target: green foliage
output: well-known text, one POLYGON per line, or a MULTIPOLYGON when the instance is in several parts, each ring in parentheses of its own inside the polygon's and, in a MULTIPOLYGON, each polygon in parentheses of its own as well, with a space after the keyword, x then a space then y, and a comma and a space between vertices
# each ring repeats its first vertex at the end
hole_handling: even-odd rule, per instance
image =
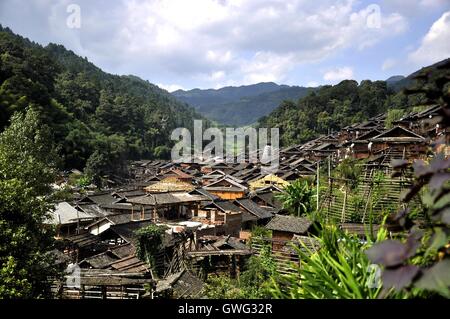
POLYGON ((299 179, 286 186, 283 193, 277 194, 277 198, 283 203, 283 208, 288 210, 292 214, 298 216, 302 216, 313 212, 313 207, 314 187, 309 184, 308 181, 304 181, 299 179))
POLYGON ((54 181, 57 155, 51 142, 51 137, 49 127, 40 122, 38 112, 33 108, 29 108, 25 114, 21 113, 17 113, 12 116, 10 127, 1 134, 0 139, 0 176, 3 181, 17 179, 24 183, 28 189, 36 195, 41 195, 49 193, 50 189, 50 184, 54 181))
POLYGON ((152 224, 148 226, 140 229, 135 232, 137 242, 136 253, 138 257, 142 260, 146 261, 151 267, 155 267, 155 255, 159 252, 162 247, 164 233, 167 228, 166 226, 152 224))
POLYGON ((22 298, 31 297, 30 293, 32 290, 32 286, 27 278, 29 275, 25 269, 19 267, 14 257, 10 255, 2 266, 0 270, 0 282, 2 283, 0 286, 0 299, 17 299, 22 298))
POLYGON ((0 298, 35 298, 49 296, 49 287, 47 276, 54 275, 56 270, 51 265, 51 258, 45 253, 52 248, 53 240, 53 232, 51 228, 42 227, 42 223, 48 218, 48 212, 51 206, 47 199, 51 189, 50 184, 54 179, 54 160, 56 156, 48 140, 48 127, 39 122, 39 115, 34 109, 30 108, 25 115, 20 113, 13 115, 10 127, 0 134, 0 298))
POLYGON ((169 147, 165 146, 156 146, 154 150, 154 155, 156 158, 163 159, 167 159, 169 158, 171 153, 171 149, 169 147))
POLYGON ((241 290, 238 286, 236 280, 232 279, 225 275, 219 276, 213 276, 209 277, 206 283, 203 288, 202 294, 209 299, 237 299, 244 298, 241 290))
POLYGON ((192 118, 202 118, 185 104, 179 102, 168 93, 149 83, 133 76, 118 76, 105 73, 91 63, 59 45, 51 44, 44 48, 0 27, 0 132, 10 123, 12 115, 19 111, 24 111, 29 104, 39 111, 42 122, 50 126, 53 136, 51 140, 59 143, 64 167, 82 169, 89 163, 88 171, 98 182, 99 176, 116 173, 125 174, 123 168, 125 160, 150 157, 154 154, 167 157, 167 149, 174 145, 170 138, 170 132, 177 127, 192 128, 192 118))
POLYGON ((270 230, 265 227, 256 225, 252 227, 251 233, 252 239, 253 237, 266 238, 270 238, 271 236, 271 230, 270 230))
POLYGON ((51 200, 54 202, 70 201, 74 199, 74 197, 72 189, 71 190, 70 186, 67 185, 61 189, 54 191, 51 195, 51 200))
MULTIPOLYGON (((412 224, 409 208, 398 212, 392 219, 407 231, 407 240, 389 240, 379 243, 365 252, 372 261, 383 266, 383 283, 386 288, 393 288, 403 293, 411 291, 419 291, 419 293, 437 294, 450 299, 450 257, 449 253, 450 243, 450 160, 442 154, 436 154, 428 165, 421 160, 416 160, 412 165, 415 177, 414 185, 403 195, 403 202, 409 203, 416 198, 420 198, 425 208, 426 218, 420 229, 412 224)), ((441 125, 445 128, 450 127, 450 81, 450 59, 440 64, 439 71, 426 69, 418 75, 419 84, 415 89, 407 91, 408 94, 423 94, 427 105, 440 105, 442 117, 441 125)), ((409 162, 400 160, 393 163, 397 175, 410 166, 409 162)), ((446 143, 443 139, 440 143, 446 143)))
POLYGON ((278 85, 274 83, 259 83, 251 85, 236 87, 226 87, 216 90, 205 90, 195 89, 187 91, 178 90, 172 93, 176 98, 193 106, 202 114, 208 118, 215 120, 225 125, 240 126, 248 125, 252 124, 263 115, 268 114, 278 106, 282 101, 289 100, 297 100, 315 89, 295 86, 290 87, 278 85))
POLYGON ((276 266, 276 264, 271 255, 271 250, 269 245, 264 245, 259 256, 254 255, 248 259, 244 270, 237 279, 232 279, 225 275, 209 277, 204 287, 203 293, 207 298, 214 299, 257 299, 270 298, 270 286, 272 281, 278 277, 276 266))
MULTIPOLYGON (((359 123, 372 117, 390 110, 387 121, 389 125, 400 116, 418 106, 423 106, 426 101, 424 92, 415 92, 406 95, 402 88, 409 87, 415 83, 415 79, 409 77, 390 86, 386 81, 363 81, 359 84, 352 80, 345 80, 334 86, 326 85, 312 91, 306 96, 301 98, 297 101, 284 101, 268 115, 259 119, 258 123, 259 127, 280 128, 280 141, 282 145, 286 146, 305 142, 322 134, 327 134, 331 131, 337 131, 344 127, 355 123, 359 123)), ((437 74, 442 72, 442 67, 434 65, 427 68, 437 74)))
POLYGON ((399 120, 405 115, 406 111, 402 109, 389 109, 386 116, 385 125, 388 128, 392 128, 393 126, 393 122, 399 120))
POLYGON ((361 177, 362 169, 360 165, 357 165, 358 162, 352 159, 345 159, 337 166, 336 171, 339 178, 347 180, 346 183, 349 189, 355 189, 358 185, 360 177, 361 177))
POLYGON ((83 175, 79 177, 76 182, 76 185, 82 188, 86 187, 90 185, 92 181, 92 178, 88 175, 83 175))
MULTIPOLYGON (((271 292, 274 298, 313 299, 374 299, 378 297, 381 291, 381 286, 376 280, 376 268, 371 267, 371 263, 364 253, 364 249, 373 243, 363 243, 355 236, 343 232, 334 225, 323 225, 320 235, 316 238, 320 244, 320 249, 316 251, 301 243, 301 247, 296 247, 300 257, 301 265, 297 266, 297 273, 285 276, 279 280, 273 280, 271 292)), ((383 240, 386 236, 386 232, 381 229, 377 240, 383 240)))
POLYGON ((356 223, 361 222, 361 218, 360 214, 364 209, 367 199, 368 198, 363 198, 363 197, 356 194, 357 195, 350 196, 350 202, 353 206, 354 208, 350 217, 350 222, 354 222, 356 223))
POLYGON ((259 127, 276 127, 280 128, 280 137, 282 145, 287 145, 304 142, 316 137, 320 134, 326 134, 331 130, 335 131, 343 127, 366 119, 386 111, 388 98, 391 93, 384 81, 363 81, 358 85, 357 81, 346 80, 334 86, 326 85, 310 93, 305 97, 301 98, 297 103, 285 101, 269 115, 264 117, 259 120, 259 127))

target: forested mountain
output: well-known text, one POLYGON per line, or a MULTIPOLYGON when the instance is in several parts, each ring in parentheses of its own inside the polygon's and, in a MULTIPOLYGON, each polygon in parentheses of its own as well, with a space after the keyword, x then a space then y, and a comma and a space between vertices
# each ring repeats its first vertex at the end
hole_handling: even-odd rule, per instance
POLYGON ((148 82, 133 76, 119 76, 105 73, 86 59, 78 56, 60 45, 50 44, 45 47, 14 34, 10 29, 0 27, 0 132, 9 124, 9 120, 14 113, 30 107, 38 111, 45 123, 51 126, 54 140, 58 145, 64 167, 81 169, 85 167, 98 174, 105 174, 119 169, 124 159, 169 156, 171 143, 170 134, 175 127, 191 127, 193 118, 202 118, 194 110, 184 103, 178 101, 167 92, 148 82))
POLYGON ((351 124, 361 122, 380 113, 388 112, 388 121, 395 120, 414 108, 420 108, 423 103, 424 95, 418 94, 406 95, 403 89, 413 87, 415 83, 415 78, 422 72, 428 71, 441 72, 439 66, 445 63, 448 59, 417 71, 405 78, 397 78, 390 81, 372 81, 366 80, 359 83, 352 80, 345 80, 334 86, 324 86, 297 101, 284 101, 280 106, 267 116, 262 117, 257 124, 261 127, 280 127, 280 141, 283 146, 304 142, 323 134, 337 130, 351 124))
POLYGON ((387 79, 386 80, 388 87, 394 86, 396 84, 406 78, 404 77, 406 76, 399 75, 395 75, 397 76, 392 76, 387 79))
POLYGON ((401 78, 397 78, 396 81, 392 81, 390 83, 388 78, 387 82, 389 87, 396 92, 400 92, 399 91, 412 85, 414 81, 414 78, 420 73, 425 72, 428 70, 432 70, 439 69, 440 66, 446 64, 449 60, 450 62, 450 58, 444 60, 423 68, 413 73, 406 77, 401 78))
POLYGON ((295 86, 279 85, 275 83, 269 82, 245 86, 233 87, 226 87, 219 89, 211 89, 205 90, 195 89, 187 91, 177 90, 171 94, 180 100, 187 103, 195 108, 200 113, 206 117, 216 121, 221 124, 239 126, 255 123, 258 118, 268 114, 280 104, 283 100, 296 100, 304 96, 313 89, 309 88, 295 86))

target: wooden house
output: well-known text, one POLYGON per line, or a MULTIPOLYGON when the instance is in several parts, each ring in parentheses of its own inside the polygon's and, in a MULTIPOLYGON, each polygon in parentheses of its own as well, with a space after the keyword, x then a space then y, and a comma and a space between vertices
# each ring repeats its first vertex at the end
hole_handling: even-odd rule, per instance
POLYGON ((246 187, 232 179, 227 177, 225 177, 211 183, 203 188, 210 193, 215 195, 222 199, 227 200, 232 200, 244 197, 247 191, 247 187, 246 187))
POLYGON ((294 235, 306 235, 310 233, 313 223, 308 218, 304 217, 298 217, 287 215, 282 215, 276 214, 265 227, 272 231, 272 239, 283 240, 291 240, 294 235))
POLYGON ((345 158, 345 156, 354 158, 359 159, 363 159, 367 158, 371 155, 372 149, 371 151, 370 139, 375 137, 382 133, 380 130, 374 129, 369 131, 362 135, 350 141, 345 142, 340 145, 340 154, 343 154, 345 158))
POLYGON ((200 195, 193 195, 186 192, 170 192, 166 193, 149 193, 143 196, 132 198, 127 201, 133 204, 133 209, 130 213, 134 216, 135 214, 139 216, 143 219, 143 216, 150 212, 152 220, 156 221, 161 220, 166 220, 187 219, 196 214, 202 201, 208 200, 207 197, 200 195))
POLYGON ((394 128, 387 130, 380 134, 368 140, 373 143, 372 149, 374 154, 381 152, 388 153, 394 158, 416 159, 427 152, 427 144, 425 138, 411 131, 399 126, 394 127, 394 128))
POLYGON ((263 188, 270 185, 275 185, 282 190, 285 186, 289 185, 289 182, 273 174, 270 174, 263 177, 249 183, 250 189, 250 190, 254 190, 258 189, 263 188))
POLYGON ((285 245, 285 243, 291 241, 295 235, 305 236, 311 233, 313 224, 308 218, 304 217, 298 217, 286 215, 282 215, 276 214, 265 227, 272 231, 273 250, 278 250, 282 249, 285 245))
POLYGON ((170 177, 176 178, 179 180, 187 183, 191 183, 193 178, 193 176, 182 171, 182 170, 175 168, 171 168, 170 170, 165 173, 164 173, 163 177, 165 178, 170 177))
POLYGON ((429 136, 431 132, 431 134, 435 133, 438 124, 440 123, 441 119, 440 113, 441 109, 441 105, 434 105, 429 107, 422 111, 410 113, 399 120, 392 123, 395 125, 397 125, 423 136, 429 136))
POLYGON ((173 176, 171 177, 167 177, 160 181, 156 183, 150 185, 144 188, 145 192, 149 193, 172 192, 181 192, 179 191, 189 192, 193 190, 194 186, 190 183, 178 177, 173 176))
POLYGON ((274 211, 278 212, 282 209, 283 205, 282 203, 276 196, 277 193, 280 193, 280 190, 276 190, 276 186, 270 186, 267 188, 258 190, 257 192, 250 195, 250 199, 258 205, 260 206, 267 207, 271 207, 275 210, 274 211))
POLYGON ((249 199, 245 198, 246 199, 239 199, 234 201, 234 205, 235 204, 245 212, 255 217, 256 218, 243 218, 242 227, 239 237, 243 239, 249 239, 250 237, 252 228, 256 225, 265 225, 272 218, 274 214, 274 210, 268 207, 263 207, 258 205, 253 201, 249 199))
POLYGON ((72 235, 77 234, 82 226, 98 217, 96 216, 84 211, 66 202, 60 202, 55 205, 53 209, 50 210, 49 218, 43 224, 50 225, 56 225, 56 237, 58 238, 72 235))
POLYGON ((220 170, 226 173, 226 174, 230 174, 233 173, 234 170, 232 166, 226 163, 216 163, 212 165, 211 166, 212 171, 216 170, 220 170))
POLYGON ((217 224, 222 226, 216 228, 216 235, 229 235, 237 237, 242 229, 242 225, 251 222, 257 221, 256 217, 242 209, 230 201, 222 200, 212 202, 201 209, 202 211, 206 212, 205 218, 211 222, 217 224))

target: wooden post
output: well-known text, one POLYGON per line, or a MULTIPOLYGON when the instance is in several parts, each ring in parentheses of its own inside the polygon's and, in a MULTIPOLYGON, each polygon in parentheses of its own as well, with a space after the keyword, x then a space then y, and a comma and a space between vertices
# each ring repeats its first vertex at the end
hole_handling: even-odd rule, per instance
POLYGON ((316 186, 317 193, 316 196, 317 194, 316 209, 318 212, 319 208, 319 176, 320 178, 319 174, 320 164, 318 163, 320 163, 318 160, 317 165, 317 171, 316 175, 317 179, 316 186))
POLYGON ((85 298, 85 285, 81 285, 80 288, 80 298, 83 299, 85 298))
POLYGON ((330 187, 331 184, 331 154, 328 158, 328 183, 330 187))
POLYGON ((194 216, 198 216, 199 208, 199 203, 196 203, 196 205, 194 211, 194 216))

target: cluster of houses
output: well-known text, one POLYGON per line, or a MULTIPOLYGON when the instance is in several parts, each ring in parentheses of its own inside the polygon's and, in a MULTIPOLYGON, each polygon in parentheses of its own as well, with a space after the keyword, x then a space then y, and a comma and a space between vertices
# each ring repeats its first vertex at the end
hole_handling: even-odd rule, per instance
MULTIPOLYGON (((204 279, 209 275, 225 273, 233 277, 238 275, 245 265, 246 259, 257 251, 249 245, 252 229, 256 226, 264 227, 272 232, 270 240, 274 252, 279 251, 291 256, 296 255, 286 243, 302 241, 314 248, 319 248, 310 236, 316 228, 308 218, 288 215, 277 195, 288 185, 299 178, 315 179, 318 165, 326 161, 335 164, 346 158, 362 159, 372 163, 388 163, 395 158, 412 159, 428 157, 432 143, 441 137, 445 138, 444 151, 448 151, 448 133, 439 127, 439 107, 435 106, 407 116, 393 123, 391 128, 385 129, 385 115, 374 117, 365 122, 347 127, 336 133, 321 137, 304 144, 291 146, 280 150, 278 170, 266 174, 259 163, 228 163, 224 162, 182 163, 154 160, 135 161, 130 164, 132 183, 103 192, 89 192, 71 202, 61 202, 56 205, 47 223, 55 225, 57 230, 58 249, 53 252, 59 264, 71 264, 75 271, 75 284, 63 282, 55 287, 55 294, 70 298, 106 298, 163 297, 187 298, 200 296, 204 279), (137 240, 136 231, 153 224, 166 226, 161 248, 152 267, 137 257, 137 240)), ((341 225, 351 232, 352 226, 341 225)))

